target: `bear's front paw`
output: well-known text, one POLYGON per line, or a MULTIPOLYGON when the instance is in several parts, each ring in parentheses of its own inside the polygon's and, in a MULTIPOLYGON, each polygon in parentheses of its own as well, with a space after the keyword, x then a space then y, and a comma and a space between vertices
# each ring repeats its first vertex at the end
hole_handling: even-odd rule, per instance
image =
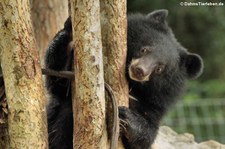
POLYGON ((126 148, 133 149, 148 149, 153 141, 155 132, 154 130, 151 130, 149 122, 141 115, 139 113, 135 112, 130 109, 126 107, 119 107, 120 128, 120 132, 123 139, 124 136, 126 138, 124 143, 125 143, 125 146, 128 145, 126 148))
POLYGON ((126 110, 130 110, 128 108, 124 107, 119 107, 119 112, 120 124, 119 122, 120 128, 120 132, 124 133, 122 134, 127 134, 126 130, 127 130, 128 125, 129 125, 127 120, 126 119, 126 110))
POLYGON ((144 120, 140 115, 136 113, 131 111, 129 108, 125 107, 119 107, 119 111, 120 125, 120 130, 123 136, 124 135, 128 140, 132 140, 134 139, 143 133, 141 132, 144 131, 142 125, 145 124, 146 124, 144 120))

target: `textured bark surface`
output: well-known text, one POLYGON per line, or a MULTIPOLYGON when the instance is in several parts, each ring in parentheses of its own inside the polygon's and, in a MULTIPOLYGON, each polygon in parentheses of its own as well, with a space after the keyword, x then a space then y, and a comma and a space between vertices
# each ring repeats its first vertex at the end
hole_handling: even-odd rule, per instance
MULTIPOLYGON (((105 80, 112 88, 115 94, 116 100, 117 98, 118 105, 128 106, 128 99, 129 91, 125 76, 125 69, 127 50, 127 29, 126 6, 126 1, 114 0, 101 0, 101 16, 102 38, 103 42, 104 62, 104 72, 105 70, 104 76, 105 80)), ((110 137, 112 133, 110 130, 112 130, 113 119, 111 114, 113 109, 111 107, 109 102, 107 111, 108 125, 108 132, 110 137)), ((124 148, 120 139, 118 146, 118 148, 124 148)))
POLYGON ((22 0, 24 1, 16 0, 13 1, 9 0, 1 0, 0 5, 0 32, 1 36, 0 40, 1 58, 1 63, 4 79, 9 112, 8 117, 8 131, 10 139, 9 143, 2 148, 19 149, 36 149, 40 148, 42 149, 47 148, 47 137, 46 118, 45 101, 44 90, 42 80, 42 76, 40 67, 39 56, 37 51, 32 27, 30 17, 30 13, 29 0, 22 0))
POLYGON ((102 49, 101 38, 100 15, 100 8, 98 0, 85 0, 81 1, 77 0, 71 0, 71 6, 73 29, 73 34, 75 45, 75 66, 74 64, 75 72, 75 94, 73 103, 74 119, 74 148, 93 149, 102 148, 106 148, 105 127, 105 94, 104 87, 103 68, 102 49))
POLYGON ((63 25, 68 16, 68 1, 66 0, 30 0, 31 2, 31 16, 34 28, 35 36, 39 50, 40 56, 42 60, 44 55, 46 49, 47 49, 49 43, 53 38, 56 33, 61 29, 63 28, 63 25))
POLYGON ((101 0, 101 15, 102 35, 103 43, 104 61, 105 81, 111 86, 115 93, 116 98, 118 102, 118 105, 123 105, 128 106, 128 87, 125 76, 125 69, 127 49, 127 29, 126 6, 126 0, 101 0))

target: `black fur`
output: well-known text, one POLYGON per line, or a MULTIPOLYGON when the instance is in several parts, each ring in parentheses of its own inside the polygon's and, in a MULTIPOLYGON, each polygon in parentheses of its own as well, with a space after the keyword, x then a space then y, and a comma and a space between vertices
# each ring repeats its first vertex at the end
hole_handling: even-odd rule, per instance
MULTIPOLYGON (((171 30, 165 20, 168 13, 167 10, 158 10, 147 15, 137 14, 128 16, 128 53, 126 65, 126 75, 129 83, 130 93, 136 100, 130 99, 129 108, 125 107, 119 107, 119 114, 121 121, 121 136, 126 149, 149 149, 156 136, 160 121, 170 106, 174 104, 179 95, 183 92, 186 80, 190 78, 196 78, 201 74, 203 65, 200 56, 190 53, 177 42, 171 30)), ((46 83, 47 89, 51 97, 48 106, 48 128, 50 149, 72 149, 72 142, 73 124, 71 104, 71 98, 69 86, 70 81, 69 80, 56 77, 48 77, 46 79, 46 83)), ((46 68, 57 70, 70 70, 71 58, 71 49, 67 47, 72 39, 71 31, 72 32, 70 17, 66 22, 64 28, 55 37, 49 47, 46 56, 46 68)))
POLYGON ((166 22, 165 19, 168 13, 167 10, 158 10, 146 15, 136 14, 128 17, 128 55, 126 67, 126 75, 129 83, 130 93, 136 100, 130 100, 129 109, 125 107, 120 107, 119 112, 123 127, 122 132, 122 138, 126 149, 149 149, 155 138, 160 122, 163 116, 171 105, 173 104, 184 90, 185 83, 188 78, 193 78, 197 77, 201 74, 203 65, 202 60, 198 55, 189 53, 178 43, 166 22))
MULTIPOLYGON (((49 145, 49 149, 72 149, 73 123, 72 106, 71 95, 70 84, 70 80, 62 78, 50 76, 46 76, 46 87, 50 97, 49 102, 47 108, 48 123, 49 145)), ((63 70, 71 70, 72 56, 72 52, 71 48, 69 44, 72 40, 72 30, 71 21, 69 17, 65 23, 63 29, 58 32, 55 36, 53 40, 50 44, 46 54, 45 63, 45 68, 58 71, 63 70)))

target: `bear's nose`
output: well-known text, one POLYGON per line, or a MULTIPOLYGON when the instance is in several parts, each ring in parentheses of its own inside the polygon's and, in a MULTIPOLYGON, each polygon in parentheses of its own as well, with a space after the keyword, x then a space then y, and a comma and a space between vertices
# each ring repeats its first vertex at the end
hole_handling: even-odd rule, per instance
POLYGON ((140 80, 140 78, 144 77, 144 70, 140 67, 132 67, 132 71, 135 77, 139 78, 140 80))

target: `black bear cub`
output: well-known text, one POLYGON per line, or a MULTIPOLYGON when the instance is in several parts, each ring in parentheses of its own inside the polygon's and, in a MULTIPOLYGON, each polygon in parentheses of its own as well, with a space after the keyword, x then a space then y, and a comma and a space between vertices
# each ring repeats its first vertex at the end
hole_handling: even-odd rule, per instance
MULTIPOLYGON (((156 136, 160 121, 167 110, 176 100, 182 92, 183 92, 186 80, 196 78, 202 73, 203 63, 200 56, 189 52, 177 42, 172 31, 165 20, 168 14, 167 10, 158 10, 146 15, 139 14, 129 15, 128 18, 128 49, 126 67, 126 75, 129 85, 131 97, 129 103, 129 108, 125 107, 119 107, 119 116, 121 120, 121 136, 126 149, 149 149, 156 136)), ((69 84, 71 84, 69 80, 56 77, 47 76, 46 81, 46 85, 50 96, 50 100, 47 108, 48 112, 48 123, 49 143, 50 149, 72 149, 73 117, 72 119, 71 98, 69 84)), ((45 61, 47 69, 60 70, 70 70, 71 61, 71 51, 69 44, 72 40, 71 34, 72 30, 70 18, 65 23, 64 28, 60 31, 57 34, 50 45, 47 52, 45 61)))

